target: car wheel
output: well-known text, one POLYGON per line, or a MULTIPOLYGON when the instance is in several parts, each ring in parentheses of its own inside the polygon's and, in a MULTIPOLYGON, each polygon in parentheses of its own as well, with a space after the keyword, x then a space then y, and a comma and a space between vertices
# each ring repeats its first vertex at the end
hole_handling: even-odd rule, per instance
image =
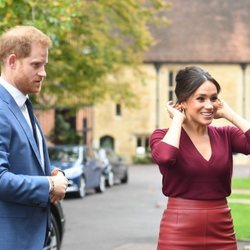
POLYGON ((83 176, 80 177, 79 190, 77 194, 78 197, 81 198, 85 197, 86 193, 86 184, 85 180, 83 176))
POLYGON ((107 185, 109 187, 113 186, 114 184, 114 174, 111 170, 108 174, 107 185))
POLYGON ((99 193, 103 193, 105 190, 105 176, 103 175, 100 176, 99 185, 96 189, 97 192, 99 193))
POLYGON ((128 183, 128 172, 126 171, 124 176, 121 180, 121 183, 126 184, 124 183, 128 183))
POLYGON ((57 222, 53 214, 51 214, 51 222, 52 224, 51 233, 47 241, 47 245, 42 249, 44 250, 59 250, 60 248, 60 235, 59 228, 57 224, 57 222))

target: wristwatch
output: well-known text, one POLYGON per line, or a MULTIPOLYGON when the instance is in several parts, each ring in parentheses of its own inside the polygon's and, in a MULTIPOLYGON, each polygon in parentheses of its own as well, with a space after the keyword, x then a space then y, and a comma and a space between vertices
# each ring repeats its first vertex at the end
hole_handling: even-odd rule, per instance
POLYGON ((57 170, 60 171, 65 177, 65 172, 63 170, 59 169, 57 170))

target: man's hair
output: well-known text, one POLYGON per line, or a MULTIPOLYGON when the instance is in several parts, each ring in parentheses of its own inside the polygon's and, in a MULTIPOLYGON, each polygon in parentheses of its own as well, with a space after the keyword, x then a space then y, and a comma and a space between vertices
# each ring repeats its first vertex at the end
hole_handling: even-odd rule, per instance
POLYGON ((0 62, 3 63, 6 58, 11 54, 15 54, 19 59, 24 58, 29 56, 31 52, 31 48, 32 44, 39 44, 42 46, 49 48, 51 47, 51 39, 41 31, 38 29, 32 26, 16 26, 1 35, 0 40, 0 62))

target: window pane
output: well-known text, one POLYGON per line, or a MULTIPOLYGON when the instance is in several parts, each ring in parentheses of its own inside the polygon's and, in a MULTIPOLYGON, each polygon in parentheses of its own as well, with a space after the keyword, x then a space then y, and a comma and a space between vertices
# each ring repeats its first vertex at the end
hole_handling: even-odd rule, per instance
POLYGON ((170 71, 169 74, 169 87, 172 87, 173 85, 173 71, 170 71))
POLYGON ((168 99, 173 101, 173 91, 171 89, 169 92, 169 98, 168 99))
POLYGON ((137 139, 137 147, 143 146, 142 145, 142 140, 139 136, 137 139))
POLYGON ((121 105, 120 104, 116 104, 116 114, 117 116, 121 116, 121 105))

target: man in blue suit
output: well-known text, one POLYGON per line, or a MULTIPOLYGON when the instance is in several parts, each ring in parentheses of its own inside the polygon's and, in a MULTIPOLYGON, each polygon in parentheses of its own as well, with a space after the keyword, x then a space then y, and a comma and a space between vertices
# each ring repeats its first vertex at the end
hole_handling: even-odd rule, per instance
POLYGON ((37 94, 41 89, 42 82, 46 75, 45 66, 48 61, 48 50, 51 45, 51 40, 44 33, 32 26, 16 26, 3 34, 0 38, 0 58, 1 66, 0 89, 0 250, 41 250, 45 243, 48 232, 50 228, 50 201, 55 203, 64 198, 67 185, 67 180, 62 173, 57 169, 51 169, 44 136, 36 118, 35 123, 32 130, 32 114, 29 114, 26 103, 29 94, 37 94), (34 139, 36 134, 37 140, 34 139))

